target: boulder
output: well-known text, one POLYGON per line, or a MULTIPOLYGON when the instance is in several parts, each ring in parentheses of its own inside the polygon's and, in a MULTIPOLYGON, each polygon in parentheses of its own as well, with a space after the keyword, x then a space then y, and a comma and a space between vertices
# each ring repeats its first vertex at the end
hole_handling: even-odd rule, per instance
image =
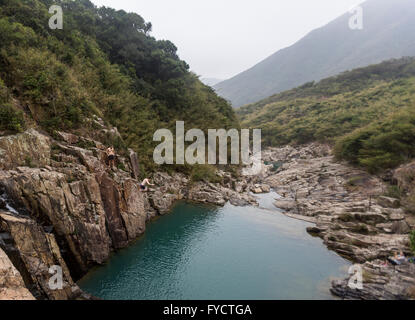
POLYGON ((20 273, 14 266, 4 251, 0 247, 0 300, 36 300, 26 287, 20 273))
POLYGON ((380 206, 387 208, 398 208, 400 207, 400 203, 399 199, 383 196, 379 196, 377 201, 380 206))
POLYGON ((232 198, 229 200, 232 205, 237 206, 245 206, 249 204, 249 202, 244 199, 240 198, 232 198))
POLYGON ((235 191, 239 193, 242 193, 245 189, 246 191, 247 185, 245 182, 236 182, 235 185, 235 191))
POLYGON ((403 220, 399 221, 395 221, 392 225, 391 229, 393 233, 398 234, 409 234, 411 230, 411 229, 407 223, 403 220))
POLYGON ((405 219, 405 216, 402 214, 396 213, 394 213, 389 216, 389 220, 394 221, 400 221, 405 219))
POLYGON ((66 175, 56 172, 42 169, 21 168, 17 171, 1 175, 0 183, 10 196, 19 202, 21 207, 45 224, 53 226, 56 234, 62 241, 73 263, 74 272, 85 273, 91 265, 104 263, 109 256, 111 243, 106 227, 106 217, 99 185, 94 175, 85 175, 84 180, 68 183, 66 175))

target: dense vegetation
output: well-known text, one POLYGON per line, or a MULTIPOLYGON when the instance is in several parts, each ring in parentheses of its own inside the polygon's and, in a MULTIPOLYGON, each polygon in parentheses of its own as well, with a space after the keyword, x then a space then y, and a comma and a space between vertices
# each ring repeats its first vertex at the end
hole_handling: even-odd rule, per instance
POLYGON ((123 139, 119 145, 131 147, 139 153, 140 160, 147 169, 152 169, 153 133, 160 128, 173 128, 176 120, 185 120, 186 130, 195 127, 202 129, 238 127, 237 121, 232 109, 225 100, 217 96, 210 87, 205 86, 189 70, 189 66, 176 55, 177 48, 169 41, 158 41, 150 36, 151 25, 138 15, 105 7, 97 8, 88 0, 0 0, 0 130, 19 132, 29 125, 37 124, 52 134, 54 130, 76 131, 86 135, 94 132, 94 121, 89 121, 94 115, 104 119, 107 123, 118 127, 123 139), (61 4, 64 13, 63 30, 51 30, 47 24, 51 15, 47 11, 52 4, 61 4))
POLYGON ((363 166, 373 172, 396 166, 415 156, 415 58, 398 59, 344 73, 336 77, 329 78, 317 83, 308 83, 298 88, 284 92, 254 104, 242 108, 238 111, 243 127, 262 128, 264 144, 276 146, 290 143, 299 144, 315 141, 327 142, 336 145, 335 151, 337 156, 354 164, 363 166))

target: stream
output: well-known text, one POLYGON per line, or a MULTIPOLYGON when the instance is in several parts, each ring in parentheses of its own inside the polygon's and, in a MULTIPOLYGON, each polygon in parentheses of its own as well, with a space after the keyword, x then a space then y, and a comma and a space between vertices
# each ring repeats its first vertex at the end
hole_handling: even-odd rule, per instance
POLYGON ((170 214, 161 217, 148 224, 145 234, 129 247, 114 254, 106 265, 95 268, 79 282, 80 287, 87 292, 102 299, 125 300, 181 300, 200 299, 207 300, 238 299, 261 300, 296 299, 333 299, 329 291, 332 278, 344 278, 350 263, 325 247, 321 239, 310 236, 306 231, 310 223, 287 217, 272 205, 278 194, 272 193, 259 195, 260 207, 236 207, 228 203, 223 207, 219 207, 183 202, 176 203, 170 214))

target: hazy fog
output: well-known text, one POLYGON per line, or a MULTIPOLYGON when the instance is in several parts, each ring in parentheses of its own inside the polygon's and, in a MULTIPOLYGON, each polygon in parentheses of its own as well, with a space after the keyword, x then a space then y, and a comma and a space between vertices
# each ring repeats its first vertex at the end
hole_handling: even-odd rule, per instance
POLYGON ((153 25, 152 35, 159 39, 168 39, 175 43, 179 50, 180 57, 188 62, 194 72, 204 77, 226 79, 252 66, 281 48, 291 45, 313 29, 322 26, 363 1, 357 0, 260 0, 253 1, 241 0, 154 0, 148 1, 126 0, 92 0, 98 7, 103 5, 115 8, 138 13, 147 21, 151 21, 153 25))

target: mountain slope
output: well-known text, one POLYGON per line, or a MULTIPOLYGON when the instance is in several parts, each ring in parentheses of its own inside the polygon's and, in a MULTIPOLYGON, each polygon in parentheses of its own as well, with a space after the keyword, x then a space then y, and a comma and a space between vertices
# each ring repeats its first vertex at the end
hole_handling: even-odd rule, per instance
POLYGON ((209 86, 213 86, 223 81, 223 80, 215 78, 201 78, 200 80, 205 84, 209 86))
POLYGON ((415 156, 415 85, 415 58, 403 58, 347 72, 335 77, 325 79, 316 84, 311 82, 295 89, 278 94, 257 103, 240 108, 237 112, 241 119, 241 127, 261 128, 265 145, 277 146, 290 143, 299 144, 316 141, 336 143, 336 152, 339 158, 349 160, 351 163, 364 166, 372 171, 376 171, 396 166, 415 156))
POLYGON ((364 26, 363 30, 350 30, 349 25, 349 20, 352 15, 347 13, 323 27, 313 31, 292 46, 279 51, 250 69, 230 79, 218 84, 214 87, 219 95, 231 101, 234 107, 238 107, 248 103, 256 102, 273 94, 296 87, 310 81, 316 81, 336 74, 340 72, 380 62, 389 59, 415 55, 415 2, 411 0, 369 0, 362 5, 364 26))
POLYGON ((57 130, 71 131, 86 137, 93 135, 96 130, 93 119, 100 117, 108 124, 119 128, 122 139, 101 141, 106 144, 114 144, 120 152, 128 147, 136 149, 143 167, 151 170, 153 165, 152 153, 154 149, 153 134, 159 128, 175 128, 175 120, 184 120, 187 128, 199 128, 205 131, 209 128, 238 127, 235 115, 230 105, 209 87, 202 84, 194 74, 189 71, 189 66, 176 55, 177 48, 168 40, 159 41, 150 36, 151 24, 146 22, 139 15, 104 7, 97 8, 88 0, 59 0, 0 0, 0 134, 21 131, 29 127, 38 126, 52 134, 57 130), (64 30, 51 30, 48 26, 49 17, 48 8, 53 4, 61 5, 64 13, 64 30))

